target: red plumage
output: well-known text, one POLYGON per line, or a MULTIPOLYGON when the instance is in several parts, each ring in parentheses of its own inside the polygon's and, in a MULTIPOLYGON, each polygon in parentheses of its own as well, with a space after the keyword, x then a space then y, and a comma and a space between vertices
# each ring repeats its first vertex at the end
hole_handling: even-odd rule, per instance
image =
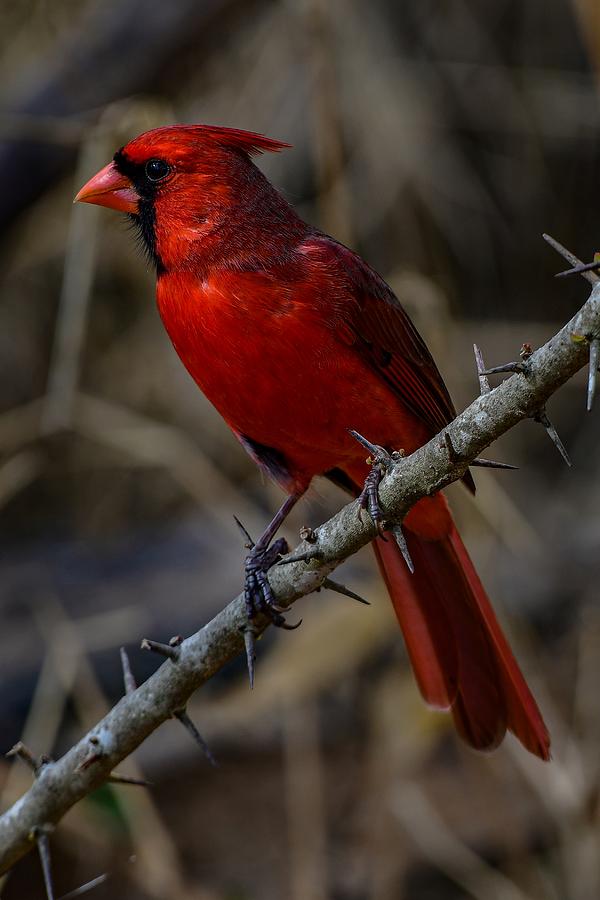
MULTIPOLYGON (((381 446, 413 452, 454 418, 454 407, 432 357, 394 294, 382 279, 355 253, 303 222, 249 159, 253 153, 282 150, 287 145, 256 134, 205 126, 174 126, 142 134, 116 154, 114 162, 82 189, 78 198, 129 211, 135 216, 158 271, 157 300, 162 321, 185 367, 256 461, 290 494, 301 495, 316 475, 327 475, 358 492, 368 471, 362 449, 349 434, 351 427, 381 446)), ((490 749, 498 745, 509 728, 532 753, 549 759, 549 735, 456 529, 444 498, 439 495, 417 502, 403 523, 416 574, 410 576, 395 542, 376 541, 375 550, 401 626, 420 690, 431 706, 451 710, 458 732, 473 748, 490 749)))

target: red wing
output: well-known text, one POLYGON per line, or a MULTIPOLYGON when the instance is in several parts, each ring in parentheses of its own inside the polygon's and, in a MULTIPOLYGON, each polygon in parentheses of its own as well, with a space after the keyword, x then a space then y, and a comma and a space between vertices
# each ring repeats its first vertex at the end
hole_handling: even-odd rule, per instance
POLYGON ((337 270, 338 277, 347 283, 339 312, 346 338, 377 373, 387 382, 404 405, 431 429, 432 436, 442 430, 456 415, 452 401, 441 376, 429 351, 401 304, 387 284, 359 257, 344 246, 325 236, 318 235, 309 239, 305 245, 309 252, 313 247, 327 268, 337 270))

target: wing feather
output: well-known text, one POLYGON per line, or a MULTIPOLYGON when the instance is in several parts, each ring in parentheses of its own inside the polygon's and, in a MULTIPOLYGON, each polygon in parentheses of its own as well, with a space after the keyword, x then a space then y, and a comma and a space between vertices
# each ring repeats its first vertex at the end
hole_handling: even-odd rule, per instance
MULTIPOLYGON (((336 275, 347 288, 340 291, 340 317, 344 337, 392 389, 400 401, 423 422, 429 427, 432 436, 440 432, 457 414, 443 379, 425 343, 398 299, 386 282, 357 255, 346 247, 325 235, 314 234, 305 241, 305 252, 314 252, 326 268, 336 270, 336 275)), ((474 484, 471 474, 467 473, 463 480, 474 492, 474 484)))
POLYGON ((383 279, 352 251, 328 237, 317 235, 310 238, 305 244, 310 248, 314 247, 326 264, 340 270, 339 276, 349 284, 350 290, 344 292, 342 313, 345 332, 361 355, 393 389, 403 404, 429 426, 433 434, 437 433, 456 416, 451 398, 429 350, 396 296, 383 279))

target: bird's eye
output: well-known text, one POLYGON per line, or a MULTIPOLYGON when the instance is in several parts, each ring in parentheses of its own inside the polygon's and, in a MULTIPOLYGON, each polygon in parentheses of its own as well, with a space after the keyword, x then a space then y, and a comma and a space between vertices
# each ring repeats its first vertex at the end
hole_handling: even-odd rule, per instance
POLYGON ((170 167, 164 160, 157 158, 153 158, 148 161, 145 166, 145 173, 147 178, 152 182, 160 181, 168 175, 170 171, 170 167))

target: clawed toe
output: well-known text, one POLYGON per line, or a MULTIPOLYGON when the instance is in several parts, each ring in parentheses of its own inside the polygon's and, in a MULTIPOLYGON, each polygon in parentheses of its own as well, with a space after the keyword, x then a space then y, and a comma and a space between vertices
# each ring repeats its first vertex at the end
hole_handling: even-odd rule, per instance
POLYGON ((261 546, 260 542, 253 546, 245 561, 245 577, 244 592, 247 616, 250 621, 259 612, 265 613, 272 620, 273 624, 279 625, 278 619, 282 618, 281 611, 277 605, 267 577, 267 572, 280 558, 282 554, 289 552, 287 541, 281 537, 268 547, 261 546))
POLYGON ((379 498, 379 486, 387 471, 392 467, 396 460, 404 455, 402 451, 391 453, 381 446, 372 443, 352 429, 349 433, 364 447, 370 452, 370 458, 366 461, 371 465, 371 469, 364 482, 363 489, 358 498, 358 512, 359 518, 363 510, 367 511, 381 539, 387 542, 386 531, 391 531, 400 550, 410 572, 414 574, 414 567, 402 529, 400 524, 387 526, 384 513, 379 498))
POLYGON ((371 454, 368 461, 371 465, 371 470, 365 480, 362 491, 358 498, 359 506, 359 517, 363 509, 367 511, 381 538, 387 540, 384 534, 385 530, 385 517, 380 503, 378 491, 380 482, 393 463, 393 457, 386 449, 369 441, 357 432, 352 430, 351 435, 371 454))
POLYGON ((281 559, 282 555, 289 552, 289 545, 283 537, 268 545, 263 538, 254 545, 246 530, 236 517, 237 522, 248 541, 246 545, 250 551, 245 560, 244 599, 248 624, 244 632, 248 669, 251 687, 254 681, 255 640, 256 634, 252 624, 254 618, 259 614, 265 615, 274 626, 287 630, 294 630, 301 624, 302 620, 295 624, 287 623, 283 614, 287 610, 276 603, 267 575, 270 568, 281 559))

